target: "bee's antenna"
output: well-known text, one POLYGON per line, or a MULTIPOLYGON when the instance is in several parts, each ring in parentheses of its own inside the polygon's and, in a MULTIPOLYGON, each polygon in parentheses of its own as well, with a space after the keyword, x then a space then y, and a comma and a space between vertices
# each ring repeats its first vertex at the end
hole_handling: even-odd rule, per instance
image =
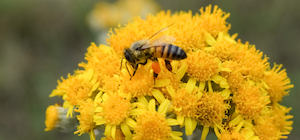
POLYGON ((169 27, 175 24, 176 23, 173 23, 169 25, 160 30, 154 34, 149 38, 149 40, 155 36, 159 33, 167 29, 169 28, 167 27, 169 27))

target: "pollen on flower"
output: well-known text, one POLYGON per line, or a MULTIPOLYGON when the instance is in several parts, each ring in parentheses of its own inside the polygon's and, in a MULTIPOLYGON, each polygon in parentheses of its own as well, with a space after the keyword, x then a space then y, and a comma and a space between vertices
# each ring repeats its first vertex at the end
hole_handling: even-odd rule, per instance
POLYGON ((152 92, 151 91, 154 85, 153 71, 151 69, 150 63, 149 63, 144 66, 139 66, 134 76, 130 79, 131 77, 128 72, 128 71, 123 68, 122 73, 120 89, 121 87, 125 93, 131 93, 133 97, 137 97, 145 95, 147 95, 151 96, 152 94, 152 92))
POLYGON ((266 84, 268 85, 268 90, 267 88, 268 93, 270 96, 271 101, 276 102, 281 101, 283 96, 287 95, 289 93, 289 89, 292 88, 293 88, 293 84, 290 84, 290 80, 287 76, 285 69, 281 70, 282 65, 277 65, 275 63, 273 69, 265 72, 264 75, 263 79, 266 84))
POLYGON ((194 93, 187 93, 189 92, 185 89, 178 89, 176 93, 172 99, 172 106, 176 115, 187 117, 191 117, 195 118, 197 113, 197 108, 200 103, 198 103, 199 96, 198 96, 194 93))
POLYGON ((88 99, 86 100, 81 102, 79 108, 74 111, 77 112, 81 114, 77 116, 77 118, 79 121, 80 125, 78 126, 77 127, 77 131, 74 133, 77 134, 79 133, 79 136, 83 134, 83 133, 87 133, 91 131, 93 135, 93 130, 95 126, 95 123, 93 122, 94 108, 94 103, 92 99, 88 99))
POLYGON ((45 131, 49 131, 55 128, 56 126, 56 124, 59 118, 58 115, 59 115, 58 113, 58 109, 55 107, 58 105, 52 105, 48 107, 46 111, 46 117, 45 124, 46 126, 45 131))
POLYGON ((210 127, 217 123, 221 122, 222 120, 226 118, 225 113, 226 110, 230 108, 229 104, 224 102, 225 98, 221 96, 220 92, 206 92, 208 93, 203 93, 203 94, 199 100, 199 104, 197 108, 197 114, 196 118, 197 122, 206 127, 210 127))
POLYGON ((135 140, 166 140, 170 139, 171 132, 171 128, 168 124, 166 118, 162 114, 155 112, 150 111, 146 111, 143 115, 138 116, 137 120, 137 124, 135 129, 136 135, 136 136, 132 138, 135 140))
POLYGON ((110 94, 107 100, 106 100, 102 103, 99 105, 103 108, 103 112, 98 113, 98 115, 103 116, 107 124, 118 125, 126 119, 129 115, 131 109, 131 105, 129 101, 129 100, 123 98, 116 94, 110 94))
POLYGON ((220 63, 219 59, 212 55, 207 53, 204 51, 199 51, 195 52, 192 52, 188 54, 187 63, 188 65, 187 74, 198 81, 205 81, 210 80, 212 76, 216 75, 219 71, 219 63, 220 63))
POLYGON ((233 94, 233 100, 236 104, 236 107, 238 111, 244 115, 244 117, 249 118, 257 117, 262 110, 269 102, 266 102, 266 100, 264 100, 269 98, 269 96, 263 96, 263 94, 261 90, 260 91, 260 86, 258 86, 252 85, 247 83, 239 88, 236 93, 233 94))

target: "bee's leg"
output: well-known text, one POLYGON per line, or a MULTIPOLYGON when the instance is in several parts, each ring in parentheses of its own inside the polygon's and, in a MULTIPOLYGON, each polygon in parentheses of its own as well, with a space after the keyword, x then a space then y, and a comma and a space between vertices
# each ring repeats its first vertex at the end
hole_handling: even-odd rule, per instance
POLYGON ((150 59, 154 62, 158 62, 158 60, 159 59, 155 58, 150 59))
POLYGON ((138 64, 146 65, 147 63, 147 58, 146 61, 144 63, 140 63, 138 64))
POLYGON ((154 83, 155 86, 155 78, 157 78, 158 74, 157 75, 154 71, 153 73, 153 77, 154 83))
POLYGON ((127 64, 127 60, 125 64, 125 65, 128 72, 131 77, 130 80, 132 77, 129 70, 127 64))
MULTIPOLYGON (((157 78, 158 74, 154 72, 153 71, 153 75, 154 85, 155 83, 155 78, 157 78)), ((156 63, 157 62, 158 64, 158 59, 156 58, 155 58, 151 59, 151 60, 156 63)))
POLYGON ((130 77, 130 81, 131 79, 135 74, 138 68, 138 65, 140 64, 145 65, 147 63, 147 59, 144 63, 139 63, 135 65, 135 67, 133 64, 134 69, 135 69, 131 78, 130 77))
POLYGON ((139 63, 135 65, 133 65, 134 70, 133 74, 130 79, 130 81, 135 74, 137 70, 139 64, 142 64, 140 63, 139 63))
POLYGON ((172 72, 172 67, 170 63, 172 63, 168 60, 165 60, 165 64, 167 69, 171 72, 172 72))

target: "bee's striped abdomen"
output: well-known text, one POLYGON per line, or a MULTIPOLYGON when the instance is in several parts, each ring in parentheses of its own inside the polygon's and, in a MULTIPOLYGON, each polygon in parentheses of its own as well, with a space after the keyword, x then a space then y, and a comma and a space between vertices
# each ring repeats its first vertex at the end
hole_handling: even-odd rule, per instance
POLYGON ((160 58, 164 58, 174 60, 179 60, 187 58, 186 54, 180 47, 170 44, 169 45, 161 46, 156 46, 152 48, 151 47, 151 52, 153 52, 153 57, 160 58))

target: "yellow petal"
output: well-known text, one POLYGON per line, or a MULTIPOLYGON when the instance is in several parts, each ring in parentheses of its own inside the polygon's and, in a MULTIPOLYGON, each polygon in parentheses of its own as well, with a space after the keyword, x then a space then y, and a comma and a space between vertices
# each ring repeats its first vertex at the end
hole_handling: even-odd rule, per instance
POLYGON ((172 126, 177 125, 179 125, 178 121, 175 119, 167 119, 167 121, 168 125, 172 126))
POLYGON ((156 100, 160 103, 162 103, 165 99, 164 95, 158 90, 157 89, 153 89, 152 92, 152 93, 156 100))
POLYGON ((201 140, 205 140, 209 131, 209 127, 203 127, 201 138, 201 140))
POLYGON ((129 127, 126 123, 121 123, 121 129, 123 133, 127 138, 131 138, 132 136, 132 134, 129 127))
POLYGON ((116 125, 113 125, 111 129, 111 135, 113 139, 115 139, 116 129, 116 125))
POLYGON ((155 103, 155 100, 153 99, 152 99, 149 101, 148 110, 154 112, 156 111, 155 103))
POLYGON ((132 129, 134 129, 135 128, 137 124, 133 119, 129 118, 128 117, 125 121, 126 124, 132 129))
POLYGON ((178 115, 177 118, 178 123, 181 125, 184 123, 184 116, 178 115))
POLYGON ((192 78, 190 78, 187 83, 186 88, 188 92, 188 93, 192 93, 193 90, 196 84, 196 80, 192 78))
POLYGON ((171 80, 169 79, 158 79, 160 80, 155 80, 155 84, 154 87, 164 87, 170 84, 171 82, 171 80))
POLYGON ((158 113, 163 114, 161 115, 165 115, 167 111, 170 104, 170 100, 166 99, 160 104, 160 105, 158 109, 158 113))

